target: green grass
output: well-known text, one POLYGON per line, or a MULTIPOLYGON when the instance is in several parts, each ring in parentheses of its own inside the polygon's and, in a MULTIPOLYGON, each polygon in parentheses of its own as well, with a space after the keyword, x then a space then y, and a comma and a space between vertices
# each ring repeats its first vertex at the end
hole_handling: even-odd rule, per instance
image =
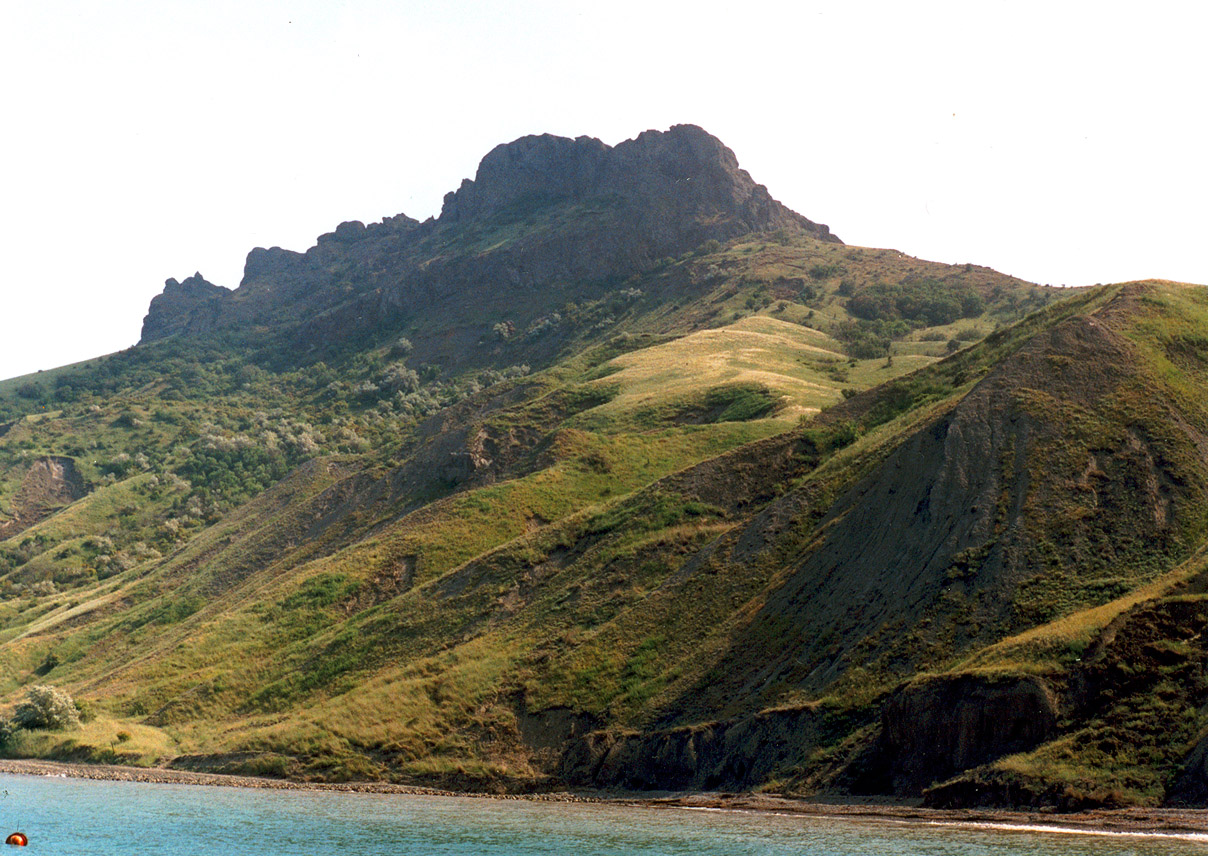
MULTIPOLYGON (((0 599, 0 689, 14 698, 52 653, 59 662, 43 677, 94 703, 100 717, 79 735, 23 735, 17 750, 28 755, 146 764, 185 754, 213 754, 233 770, 335 781, 360 777, 486 787, 542 780, 518 734, 517 709, 590 711, 609 726, 646 726, 704 683, 740 637, 770 652, 789 628, 774 623, 743 637, 799 559, 827 534, 820 526, 836 500, 877 468, 908 434, 933 423, 1030 338, 1063 320, 1102 309, 1118 291, 1085 292, 1045 309, 1054 294, 980 268, 936 265, 893 253, 770 236, 685 255, 624 283, 560 286, 560 322, 539 326, 551 305, 514 307, 515 336, 473 346, 491 358, 453 370, 407 362, 377 340, 331 356, 331 364, 295 365, 244 343, 167 343, 37 377, 38 391, 0 383, 1 421, 14 423, 0 439, 0 505, 10 516, 28 462, 42 454, 69 454, 89 479, 90 494, 0 545, 15 552, 0 584, 56 579, 54 593, 23 592, 0 599), (983 296, 985 312, 950 324, 897 328, 884 356, 852 359, 847 293, 919 280, 983 296), (420 388, 400 396, 387 389, 390 377, 411 384, 420 388), (464 466, 464 454, 480 438, 481 463, 464 466), (439 445, 462 428, 465 443, 439 445), (503 372, 531 358, 530 372, 503 372), (970 345, 948 356, 952 338, 970 345)), ((967 657, 966 670, 1060 670, 1110 621, 1145 600, 1140 589, 1090 611, 1085 601, 1037 586, 1031 593, 1068 616, 967 657)), ((1128 330, 1187 417, 1200 426, 1198 347, 1203 301, 1157 289, 1154 310, 1168 319, 1128 330)), ((845 719, 819 757, 833 767, 860 749, 888 680, 871 666, 831 689, 828 701, 845 719)), ((1085 435, 1107 436, 1116 414, 1090 414, 1024 392, 1035 414, 1068 422, 1070 434, 1051 450, 1061 468, 1073 468, 1085 435)), ((493 251, 559 222, 515 212, 458 243, 426 245, 434 258, 493 251)), ((716 716, 736 715, 768 705, 812 701, 788 680, 736 694, 716 716)), ((457 322, 492 329, 501 308, 481 304, 457 322)), ((1112 580, 1144 584, 1138 565, 1070 580, 1112 580)), ((435 335, 453 329, 444 317, 406 321, 435 335)), ((1137 399, 1120 406, 1130 416, 1153 420, 1137 399)), ((1200 532, 1189 521, 1180 531, 1189 545, 1200 532)), ((608 210, 558 213, 599 218, 608 210)))
POLYGON ((176 756, 178 747, 162 730, 133 722, 99 719, 82 724, 79 728, 60 731, 34 730, 17 730, 3 749, 6 757, 56 760, 77 763, 119 764, 142 767, 162 765, 176 756))

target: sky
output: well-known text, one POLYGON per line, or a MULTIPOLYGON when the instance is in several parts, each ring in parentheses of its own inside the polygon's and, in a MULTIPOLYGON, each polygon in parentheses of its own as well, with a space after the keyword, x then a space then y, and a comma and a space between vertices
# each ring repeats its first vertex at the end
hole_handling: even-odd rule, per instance
POLYGON ((1154 277, 1208 284, 1208 159, 1205 155, 1208 7, 1190 2, 778 2, 507 0, 314 0, 310 2, 0 0, 0 379, 125 349, 137 341, 146 306, 167 280, 199 272, 216 284, 237 287, 248 250, 260 245, 303 250, 344 220, 375 221, 399 213, 425 220, 492 147, 526 134, 588 135, 611 144, 678 123, 696 123, 720 138, 771 195, 850 242, 950 263, 976 262, 1039 283, 1079 285, 1154 277))

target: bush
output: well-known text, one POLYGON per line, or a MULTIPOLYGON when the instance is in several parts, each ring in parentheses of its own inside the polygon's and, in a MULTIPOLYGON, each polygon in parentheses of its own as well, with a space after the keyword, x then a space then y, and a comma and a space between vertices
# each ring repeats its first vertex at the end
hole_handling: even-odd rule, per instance
POLYGON ((842 265, 833 264, 816 264, 809 269, 808 273, 811 278, 819 281, 831 279, 846 273, 846 269, 842 265))
POLYGON ((85 723, 93 721, 96 717, 96 712, 92 703, 86 700, 76 700, 74 703, 81 723, 85 723))
POLYGON ((852 296, 847 308, 852 315, 865 320, 908 320, 920 326, 939 326, 952 323, 961 317, 974 317, 984 312, 985 304, 980 295, 962 286, 953 286, 934 279, 908 277, 897 284, 874 283, 852 296))
POLYGON ((59 730, 79 726, 80 722, 79 712, 69 694, 53 686, 37 685, 26 690, 26 700, 18 704, 14 711, 13 722, 18 728, 59 730))
POLYGON ((909 330, 908 324, 900 320, 890 321, 879 319, 874 321, 862 320, 840 322, 835 328, 834 336, 846 345, 844 350, 851 357, 861 359, 870 359, 887 356, 890 350, 892 341, 903 337, 909 330))

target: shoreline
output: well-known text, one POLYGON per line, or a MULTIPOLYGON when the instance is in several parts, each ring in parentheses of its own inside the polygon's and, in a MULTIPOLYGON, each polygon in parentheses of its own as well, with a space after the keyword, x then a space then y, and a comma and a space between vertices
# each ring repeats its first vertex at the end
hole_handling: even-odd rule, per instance
POLYGON ((738 812, 886 823, 897 823, 1038 832, 1181 837, 1208 836, 1208 809, 1150 808, 1094 809, 1067 813, 1040 810, 987 808, 937 809, 894 802, 828 802, 761 794, 694 794, 661 798, 635 799, 613 798, 604 801, 657 807, 738 812))
POLYGON ((666 809, 720 811, 864 822, 901 823, 1040 832, 1184 837, 1208 835, 1208 809, 1152 808, 1095 809, 1068 813, 1037 810, 997 809, 933 809, 897 802, 821 801, 764 794, 692 793, 652 796, 629 794, 556 792, 524 794, 496 794, 456 791, 379 782, 322 783, 155 768, 67 763, 53 761, 0 759, 0 774, 215 787, 237 787, 279 790, 303 790, 355 793, 521 800, 539 802, 584 803, 666 809))

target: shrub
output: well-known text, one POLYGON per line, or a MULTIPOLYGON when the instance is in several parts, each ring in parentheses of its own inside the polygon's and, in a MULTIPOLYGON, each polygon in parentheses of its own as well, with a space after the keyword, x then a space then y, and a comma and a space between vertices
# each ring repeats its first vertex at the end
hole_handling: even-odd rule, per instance
POLYGON ((96 717, 96 712, 92 703, 86 700, 76 700, 74 703, 76 709, 81 723, 85 723, 93 721, 96 717))
POLYGON ((841 265, 830 263, 832 264, 817 264, 810 268, 808 272, 809 276, 815 280, 828 280, 846 273, 846 269, 841 265))
POLYGON ((862 320, 840 322, 834 330, 835 337, 845 344, 845 353, 854 358, 869 359, 886 356, 889 352, 893 340, 900 338, 909 332, 909 327, 902 320, 890 321, 879 319, 874 321, 862 320))
POLYGON ((979 316, 985 312, 986 307, 984 299, 981 295, 975 292, 967 292, 961 295, 961 315, 966 318, 979 316))
POLYGON ((28 729, 42 729, 59 730, 79 726, 80 722, 79 712, 69 694, 55 687, 42 685, 27 688, 25 700, 15 707, 13 720, 17 727, 28 729))
POLYGON ((954 287, 934 279, 908 277, 897 284, 874 283, 852 296, 847 308, 852 315, 867 320, 908 320, 920 326, 937 326, 949 324, 961 317, 975 317, 985 311, 985 302, 977 293, 962 287, 954 287))

